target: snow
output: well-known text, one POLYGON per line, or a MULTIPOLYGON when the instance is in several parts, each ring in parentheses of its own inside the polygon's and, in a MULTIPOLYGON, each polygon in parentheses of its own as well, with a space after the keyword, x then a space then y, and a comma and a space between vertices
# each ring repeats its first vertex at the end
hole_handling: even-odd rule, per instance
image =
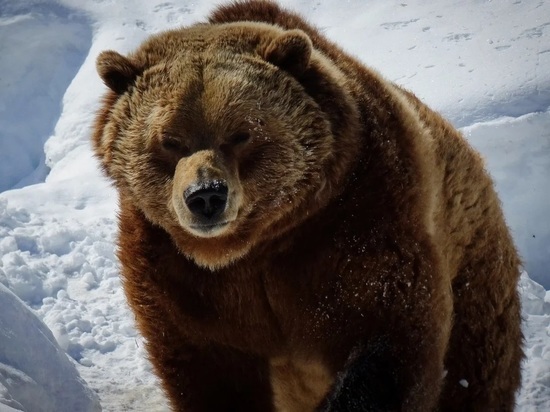
MULTIPOLYGON (((0 0, 0 192, 0 400, 0 411, 97 410, 97 393, 104 411, 168 410, 122 292, 114 249, 116 230, 116 193, 100 172, 89 145, 90 126, 104 88, 95 72, 95 57, 105 48, 128 53, 151 33, 201 20, 216 3, 205 1, 135 0, 129 3, 111 0, 0 0)), ((370 0, 324 1, 286 0, 282 3, 304 14, 330 37, 370 66, 409 89, 451 120, 484 156, 501 197, 507 220, 525 263, 520 288, 522 294, 526 358, 517 412, 550 410, 550 220, 548 216, 550 156, 550 3, 536 0, 442 0, 438 2, 370 0)))
MULTIPOLYGON (((526 114, 516 118, 506 117, 465 127, 463 131, 473 146, 483 153, 502 199, 507 222, 511 228, 515 241, 519 248, 527 271, 532 278, 549 288, 550 284, 550 218, 549 214, 550 196, 550 186, 548 182, 550 175, 550 110, 526 114)), ((547 92, 548 104, 550 104, 550 87, 547 92)))
POLYGON ((0 86, 0 130, 0 190, 23 186, 43 180, 47 173, 44 163, 44 154, 43 145, 60 115, 62 99, 67 87, 78 70, 88 51, 91 40, 91 28, 84 18, 73 13, 69 9, 55 3, 37 2, 16 2, 0 1, 0 48, 2 52, 0 86))
POLYGON ((19 298, 2 284, 0 284, 0 299, 2 310, 0 321, 0 395, 0 410, 4 410, 2 405, 9 406, 12 410, 54 412, 92 412, 101 410, 98 395, 89 388, 79 376, 74 364, 69 360, 48 328, 19 298))

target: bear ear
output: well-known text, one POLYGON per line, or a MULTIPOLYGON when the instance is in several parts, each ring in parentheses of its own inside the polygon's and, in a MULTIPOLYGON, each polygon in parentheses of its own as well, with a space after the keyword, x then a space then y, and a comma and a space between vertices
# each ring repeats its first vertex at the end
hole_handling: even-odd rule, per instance
POLYGON ((129 59, 114 51, 103 51, 98 55, 96 62, 96 66, 98 73, 106 85, 117 94, 121 94, 125 92, 141 72, 141 70, 131 61, 129 59))
POLYGON ((312 43, 307 34, 300 30, 294 29, 285 32, 274 39, 267 47, 264 52, 264 56, 265 60, 296 76, 302 75, 309 65, 312 51, 312 43))

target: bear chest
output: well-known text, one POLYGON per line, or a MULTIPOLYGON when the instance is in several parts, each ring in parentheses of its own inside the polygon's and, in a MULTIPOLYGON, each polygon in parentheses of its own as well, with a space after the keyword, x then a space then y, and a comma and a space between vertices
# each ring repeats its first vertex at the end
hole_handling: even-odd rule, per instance
POLYGON ((328 324, 332 318, 326 313, 327 309, 306 282, 297 282, 279 274, 259 271, 244 277, 233 277, 220 274, 198 279, 194 276, 183 275, 178 285, 171 284, 162 294, 169 296, 167 310, 182 333, 190 340, 203 341, 212 341, 269 356, 277 356, 288 351, 296 351, 307 350, 312 342, 320 342, 332 327, 328 324))

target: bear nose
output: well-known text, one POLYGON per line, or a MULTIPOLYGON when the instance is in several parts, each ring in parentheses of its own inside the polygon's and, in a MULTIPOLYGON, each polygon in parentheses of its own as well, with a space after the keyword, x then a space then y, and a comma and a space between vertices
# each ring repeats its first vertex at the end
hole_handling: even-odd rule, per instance
POLYGON ((184 191, 184 196, 185 202, 190 211, 196 216, 202 219, 212 220, 220 215, 225 209, 227 199, 228 189, 227 184, 223 181, 217 180, 197 185, 193 185, 184 191))

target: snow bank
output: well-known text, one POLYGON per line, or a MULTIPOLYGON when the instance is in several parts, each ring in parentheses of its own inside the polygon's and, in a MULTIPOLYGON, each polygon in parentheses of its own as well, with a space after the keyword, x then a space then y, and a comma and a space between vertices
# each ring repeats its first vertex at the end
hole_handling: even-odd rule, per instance
MULTIPOLYGON (((40 185, 16 190, 11 203, 25 202, 34 212, 9 205, 5 199, 0 198, 0 283, 11 290, 28 305, 35 308, 35 313, 44 321, 60 348, 75 361, 81 375, 92 388, 99 390, 105 411, 120 411, 120 404, 131 410, 155 410, 165 404, 146 356, 142 339, 136 332, 132 315, 128 309, 118 275, 119 269, 114 250, 114 239, 116 228, 113 205, 109 213, 80 197, 78 202, 72 203, 70 195, 60 199, 59 204, 43 204, 42 197, 48 194, 30 193, 40 185)), ((5 322, 7 328, 34 328, 32 324, 11 325, 12 320, 0 305, 0 323, 5 322)), ((43 362, 35 365, 47 374, 52 365, 43 362)), ((50 356, 37 345, 36 358, 50 356)), ((25 392, 26 397, 31 398, 30 392, 25 392)), ((93 189, 100 190, 101 184, 93 189)), ((32 412, 37 409, 25 409, 32 412)), ((99 193, 93 192, 99 198, 99 193)))
POLYGON ((550 411, 550 347, 549 343, 550 329, 550 292, 546 291, 542 286, 533 281, 524 273, 521 279, 519 287, 522 295, 523 323, 523 331, 525 339, 525 352, 526 358, 523 364, 523 385, 518 397, 518 412, 535 412, 550 411))
POLYGON ((313 3, 283 0, 285 4, 302 11, 312 21, 324 28, 327 34, 372 67, 377 68, 385 76, 412 90, 425 102, 441 111, 459 128, 501 117, 517 117, 532 112, 545 111, 550 104, 550 3, 543 1, 507 0, 491 1, 466 1, 446 0, 434 2, 422 1, 347 0, 344 7, 340 0, 325 0, 313 3))
POLYGON ((515 118, 506 117, 483 123, 477 123, 462 130, 473 146, 484 155, 489 170, 494 179, 500 196, 507 221, 524 262, 524 266, 530 277, 550 289, 550 164, 550 110, 529 114, 515 118))
POLYGON ((17 411, 66 412, 89 412, 101 410, 98 396, 86 386, 74 366, 57 343, 51 332, 26 305, 2 284, 0 286, 0 410, 4 410, 2 404, 17 411))
POLYGON ((91 41, 91 29, 83 15, 50 1, 19 2, 0 1, 0 48, 2 55, 0 62, 0 131, 0 191, 43 181, 48 171, 46 166, 43 147, 60 115, 62 98, 69 84, 79 68, 88 52, 91 41))

